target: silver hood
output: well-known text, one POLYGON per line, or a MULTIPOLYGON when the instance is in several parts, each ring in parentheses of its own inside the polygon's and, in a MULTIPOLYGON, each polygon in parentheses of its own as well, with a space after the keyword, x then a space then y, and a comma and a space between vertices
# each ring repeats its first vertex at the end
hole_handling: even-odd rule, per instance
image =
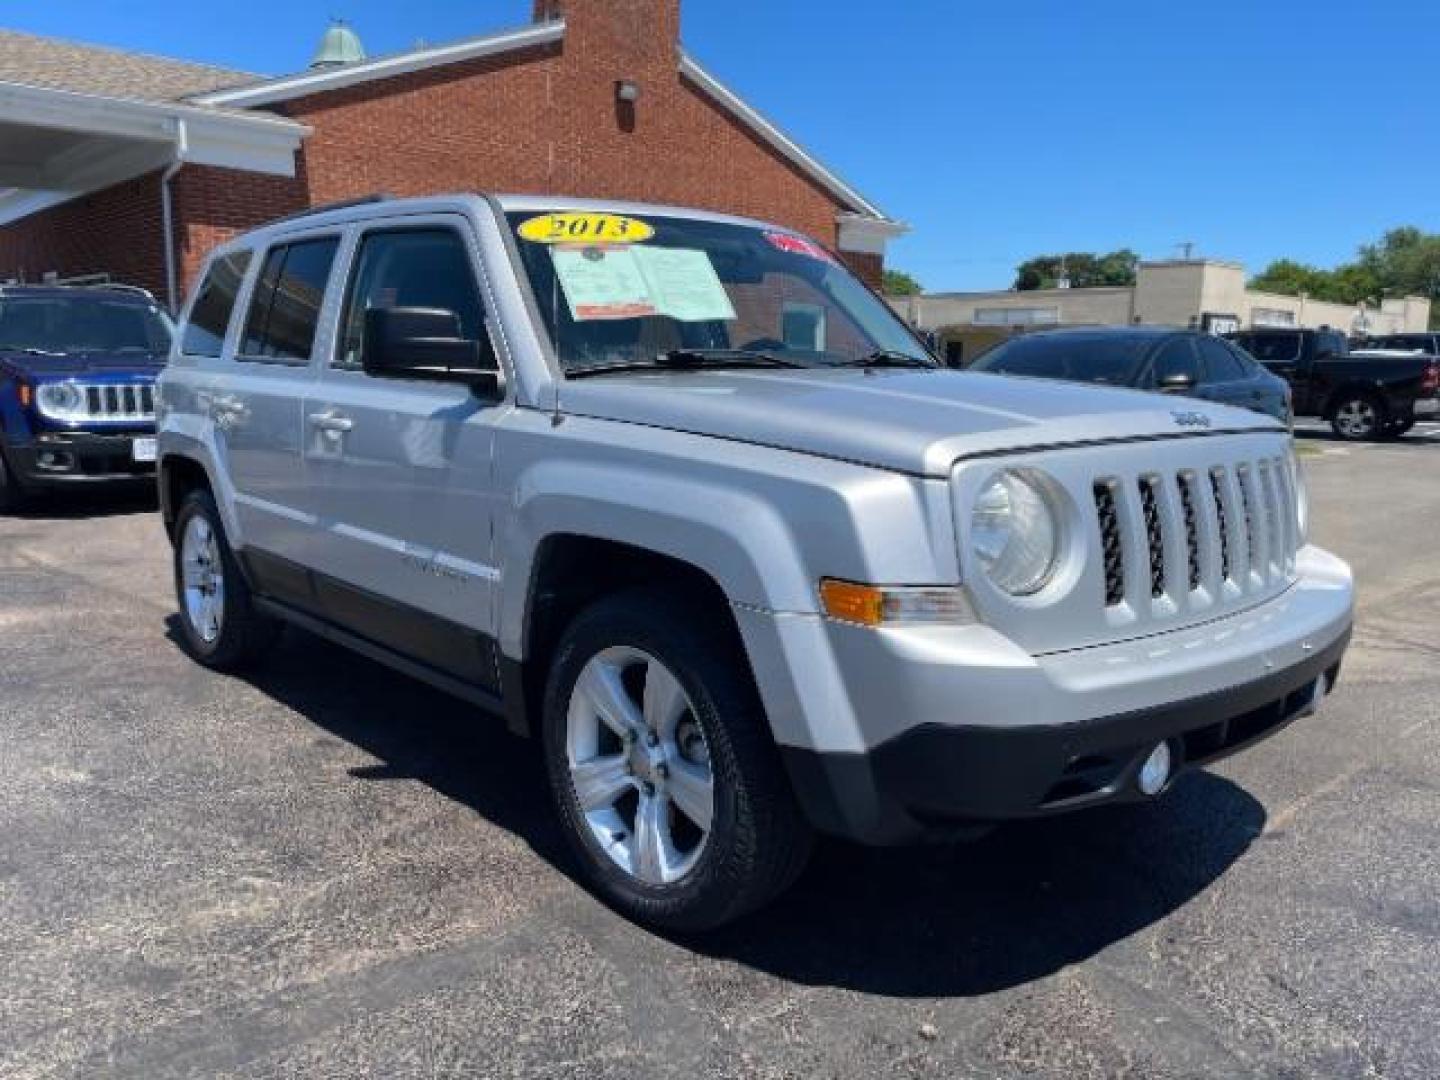
POLYGON ((1285 429, 1270 417, 1201 400, 1065 382, 952 371, 813 369, 615 373, 565 381, 559 390, 561 412, 770 446, 935 478, 946 478, 957 459, 992 453, 1119 440, 1285 429))

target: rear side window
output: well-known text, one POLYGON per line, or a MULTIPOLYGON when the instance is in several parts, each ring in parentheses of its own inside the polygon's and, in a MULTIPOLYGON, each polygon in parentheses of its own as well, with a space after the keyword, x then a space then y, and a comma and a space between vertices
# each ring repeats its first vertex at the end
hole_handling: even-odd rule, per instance
POLYGON ((1249 373, 1227 345, 1215 337, 1203 337, 1196 342, 1206 371, 1206 382, 1227 382, 1240 381, 1249 377, 1249 373))
POLYGON ((446 309, 458 315, 462 337, 478 340, 484 332, 482 307, 468 252, 459 235, 445 228, 374 232, 364 236, 357 254, 343 321, 343 334, 333 366, 356 370, 363 366, 363 335, 365 311, 372 308, 417 307, 446 309))
POLYGON ((1282 333, 1259 334, 1236 338, 1241 345, 1262 364, 1279 364, 1296 362, 1299 358, 1301 338, 1299 333, 1282 333))
POLYGON ((298 242, 274 248, 268 253, 256 283, 240 351, 244 358, 294 364, 308 364, 313 347, 325 291, 338 246, 338 238, 332 237, 298 242))
POLYGON ((194 301, 182 338, 181 351, 188 355, 217 357, 221 354, 231 316, 251 255, 250 251, 236 251, 213 260, 194 301))

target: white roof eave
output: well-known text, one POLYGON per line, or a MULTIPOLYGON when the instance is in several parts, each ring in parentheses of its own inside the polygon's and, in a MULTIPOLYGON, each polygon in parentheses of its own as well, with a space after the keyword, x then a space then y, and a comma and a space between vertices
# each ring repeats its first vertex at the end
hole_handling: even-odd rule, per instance
POLYGON ((300 73, 246 86, 203 94, 190 99, 197 104, 238 108, 255 108, 444 65, 558 42, 563 38, 565 27, 563 19, 437 47, 419 49, 364 61, 300 73))
POLYGON ((34 161, 35 176, 44 180, 31 189, 0 189, 0 225, 79 196, 174 161, 184 124, 184 162, 280 176, 295 175, 295 153, 312 130, 303 124, 271 114, 234 112, 182 103, 141 101, 0 81, 0 116, 15 125, 70 132, 80 137, 75 146, 47 159, 34 161))

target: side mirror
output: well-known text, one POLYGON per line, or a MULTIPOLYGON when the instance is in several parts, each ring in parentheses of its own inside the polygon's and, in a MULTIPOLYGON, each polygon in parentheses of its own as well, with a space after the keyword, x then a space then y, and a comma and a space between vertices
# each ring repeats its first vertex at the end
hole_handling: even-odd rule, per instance
POLYGON ((1165 393, 1186 394, 1193 390, 1196 384, 1192 374, 1181 372, 1175 372, 1162 376, 1158 381, 1157 387, 1159 391, 1165 393))
POLYGON ((463 383, 481 396, 498 397, 503 393, 504 379, 488 340, 462 338, 460 319, 456 312, 443 308, 392 307, 366 309, 363 327, 363 370, 371 376, 463 383))

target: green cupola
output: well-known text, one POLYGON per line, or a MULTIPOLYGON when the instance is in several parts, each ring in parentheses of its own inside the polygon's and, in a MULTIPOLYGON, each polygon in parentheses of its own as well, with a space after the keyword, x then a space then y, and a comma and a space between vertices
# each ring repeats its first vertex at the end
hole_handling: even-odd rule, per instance
POLYGON ((336 18, 324 33, 310 65, 311 69, 331 67, 353 63, 366 59, 366 53, 358 35, 342 20, 336 18))

